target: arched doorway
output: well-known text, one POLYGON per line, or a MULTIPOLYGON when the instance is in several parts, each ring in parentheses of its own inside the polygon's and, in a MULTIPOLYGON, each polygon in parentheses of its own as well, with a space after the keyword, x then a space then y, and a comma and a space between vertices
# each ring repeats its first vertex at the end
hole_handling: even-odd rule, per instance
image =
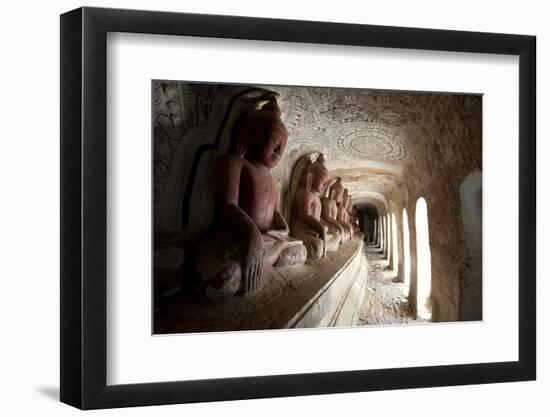
POLYGON ((420 319, 431 320, 431 302, 430 298, 431 290, 431 254, 429 236, 428 215, 427 204, 425 199, 421 197, 417 200, 416 207, 416 232, 417 254, 417 314, 420 319))
POLYGON ((408 222, 408 217, 406 209, 404 207, 403 212, 403 231, 404 253, 404 282, 408 287, 410 284, 410 273, 411 269, 410 258, 410 238, 408 222))
POLYGON ((399 257, 398 250, 398 241, 396 216, 395 213, 391 213, 392 239, 392 249, 393 263, 392 268, 393 272, 397 274, 398 272, 399 257))

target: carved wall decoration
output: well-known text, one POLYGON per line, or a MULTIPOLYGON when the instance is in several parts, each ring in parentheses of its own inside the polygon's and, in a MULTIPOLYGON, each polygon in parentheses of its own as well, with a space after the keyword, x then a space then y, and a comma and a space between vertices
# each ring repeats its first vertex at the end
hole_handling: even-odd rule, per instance
POLYGON ((347 123, 339 130, 338 147, 345 155, 357 158, 366 158, 376 160, 396 161, 404 159, 406 155, 405 147, 394 129, 375 124, 368 124, 357 122, 352 123, 347 123))
POLYGON ((164 196, 166 182, 178 144, 190 129, 205 124, 210 111, 215 93, 219 86, 212 84, 191 84, 179 82, 158 80, 152 83, 153 134, 154 150, 153 154, 154 162, 154 208, 155 224, 159 224, 160 209, 164 196))
POLYGON ((162 232, 177 231, 182 232, 184 239, 191 242, 208 228, 211 222, 213 213, 213 164, 218 155, 228 151, 231 146, 233 124, 242 113, 259 105, 258 98, 266 94, 267 90, 248 86, 198 85, 180 82, 162 82, 154 84, 154 94, 153 115, 155 148, 154 155, 155 185, 154 205, 155 209, 155 231, 162 232), (174 120, 178 121, 178 135, 174 134, 176 127, 174 120), (177 99, 181 102, 178 108, 177 99), (171 137, 167 132, 173 132, 171 137))

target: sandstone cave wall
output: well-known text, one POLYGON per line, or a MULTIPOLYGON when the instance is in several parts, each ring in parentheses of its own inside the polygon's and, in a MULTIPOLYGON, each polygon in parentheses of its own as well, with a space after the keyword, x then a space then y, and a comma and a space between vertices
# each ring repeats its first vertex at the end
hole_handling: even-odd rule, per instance
POLYGON ((416 258, 416 203, 419 197, 425 197, 428 207, 429 233, 432 262, 432 316, 434 321, 453 321, 459 319, 459 310, 461 281, 461 270, 464 264, 463 235, 460 200, 460 187, 467 175, 476 170, 482 171, 481 149, 482 145, 481 96, 460 96, 450 97, 444 96, 437 98, 438 103, 427 113, 423 128, 409 132, 419 147, 414 161, 410 162, 406 170, 405 178, 408 194, 405 205, 409 220, 411 259, 411 272, 410 301, 416 311, 416 258))

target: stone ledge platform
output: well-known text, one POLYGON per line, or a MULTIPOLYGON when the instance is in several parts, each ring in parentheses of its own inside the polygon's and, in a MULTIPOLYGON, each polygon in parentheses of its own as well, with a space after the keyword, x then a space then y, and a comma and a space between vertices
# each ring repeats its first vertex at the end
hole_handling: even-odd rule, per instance
POLYGON ((326 258, 313 262, 308 261, 305 265, 282 268, 270 268, 264 271, 264 284, 261 289, 245 296, 236 296, 217 305, 198 297, 183 293, 179 293, 159 301, 160 311, 155 314, 154 334, 247 330, 255 330, 344 326, 357 325, 359 309, 364 298, 367 280, 367 261, 363 251, 363 235, 357 232, 353 239, 341 245, 338 251, 329 253, 326 258))

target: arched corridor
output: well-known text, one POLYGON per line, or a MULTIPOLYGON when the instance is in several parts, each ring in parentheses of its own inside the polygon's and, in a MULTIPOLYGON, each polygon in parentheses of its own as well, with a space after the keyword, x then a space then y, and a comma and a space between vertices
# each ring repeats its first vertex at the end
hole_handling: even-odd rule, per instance
POLYGON ((206 84, 156 80, 153 84, 153 112, 155 155, 155 286, 156 328, 161 332, 198 330, 205 328, 219 330, 394 324, 482 319, 482 212, 481 95, 409 92, 340 88, 206 84), (175 297, 173 288, 176 284, 183 288, 175 297))

